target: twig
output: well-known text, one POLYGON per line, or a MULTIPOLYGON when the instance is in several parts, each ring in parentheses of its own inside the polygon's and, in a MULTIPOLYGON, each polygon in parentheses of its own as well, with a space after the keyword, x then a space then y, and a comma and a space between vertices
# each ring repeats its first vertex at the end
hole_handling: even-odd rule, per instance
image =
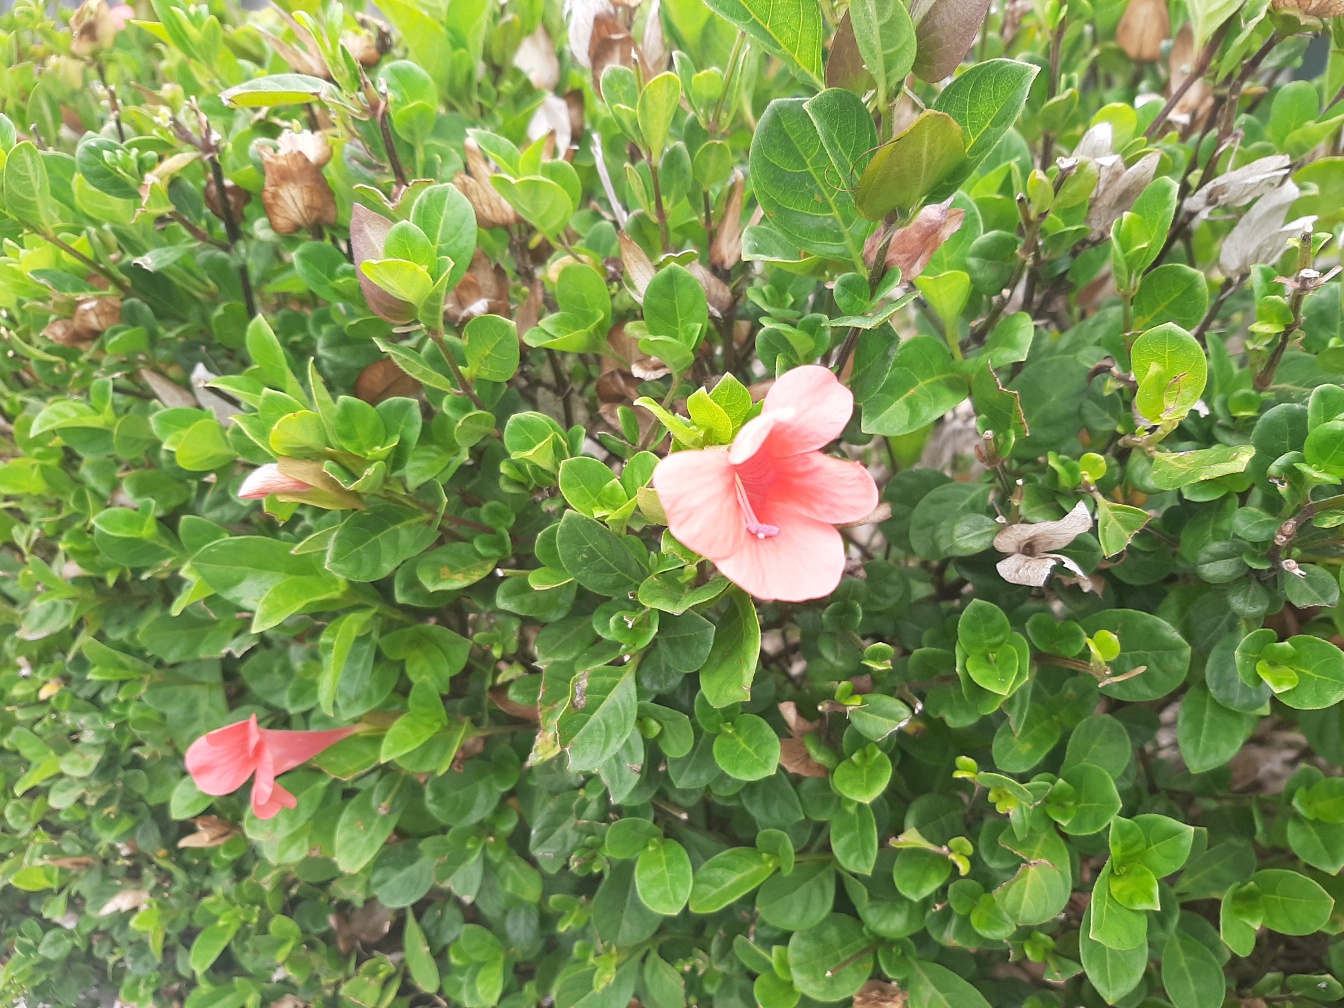
POLYGON ((398 200, 409 184, 392 136, 389 120, 390 102, 386 81, 379 81, 381 100, 375 115, 390 167, 396 181, 392 194, 393 202, 398 200))
POLYGON ((1164 125, 1169 116, 1196 81, 1203 78, 1234 19, 1229 18, 1216 32, 1204 48, 1195 66, 1170 96, 1156 117, 1146 130, 1144 135, 1147 140, 1153 140, 1164 125))
POLYGON ((1234 294, 1244 280, 1244 277, 1232 278, 1228 277, 1224 282, 1217 296, 1192 334, 1201 345, 1205 345, 1205 340, 1207 331, 1228 299, 1234 294))
POLYGON ((132 292, 129 284, 119 276, 98 262, 73 247, 54 234, 40 234, 44 239, 99 274, 124 295, 128 295, 132 292))
POLYGON ((1308 225, 1301 238, 1296 284, 1289 302, 1293 318, 1282 332, 1265 366, 1254 378, 1254 388, 1261 393, 1270 387, 1277 369, 1292 338, 1301 327, 1303 319, 1302 309, 1306 296, 1315 288, 1305 281, 1304 275, 1310 268, 1313 254, 1312 243, 1312 228, 1308 225))

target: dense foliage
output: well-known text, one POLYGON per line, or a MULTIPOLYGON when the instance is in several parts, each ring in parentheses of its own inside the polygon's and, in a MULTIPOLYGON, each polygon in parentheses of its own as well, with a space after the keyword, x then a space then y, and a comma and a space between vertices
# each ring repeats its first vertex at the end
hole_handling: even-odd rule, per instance
POLYGON ((1344 220, 1344 37, 1331 0, 1009 0, 602 0, 379 0, 383 18, 298 0, 261 12, 165 0, 60 15, 24 0, 0 17, 0 421, 0 1003, 182 1006, 751 1006, 850 1002, 862 1008, 1303 1005, 1344 1000, 1344 776, 1343 527, 1344 337, 1336 248, 1344 220))

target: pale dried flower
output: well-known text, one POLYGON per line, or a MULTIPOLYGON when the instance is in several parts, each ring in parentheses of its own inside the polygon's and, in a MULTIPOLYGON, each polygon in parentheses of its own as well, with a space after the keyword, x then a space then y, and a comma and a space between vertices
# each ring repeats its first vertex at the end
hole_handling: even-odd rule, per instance
POLYGON ((549 134, 554 137, 555 157, 562 157, 570 148, 572 141, 572 131, 570 109, 565 100, 549 93, 536 109, 528 125, 527 132, 528 141, 533 142, 549 134))
POLYGON ((522 41, 514 57, 514 66, 523 71, 535 88, 544 91, 553 91, 560 80, 560 68, 552 40, 543 25, 539 27, 522 41))
POLYGON ((1225 239, 1220 254, 1220 268, 1226 277, 1244 276, 1256 264, 1276 262, 1287 249, 1290 241, 1314 225, 1316 219, 1314 215, 1302 217, 1287 223, 1287 214, 1300 195, 1300 189, 1287 178, 1277 189, 1264 195, 1245 213, 1225 239))
POLYGON ((1277 154, 1260 158, 1216 177, 1206 183, 1184 202, 1183 210, 1199 221, 1213 210, 1221 207, 1242 206, 1263 195, 1278 189, 1291 170, 1291 160, 1287 155, 1277 154))
POLYGON ((1122 159, 1117 155, 1095 159, 1098 172, 1098 180, 1086 219, 1091 238, 1095 240, 1107 237, 1116 221, 1131 208, 1142 191, 1152 182, 1161 159, 1160 152, 1152 151, 1141 158, 1133 165, 1126 168, 1122 159))
POLYGON ((310 484, 299 479, 284 475, 276 463, 269 463, 259 467, 249 474, 239 489, 237 495, 240 499, 262 499, 272 494, 285 493, 299 493, 313 489, 310 484))
POLYGON ((108 900, 95 916, 105 917, 118 913, 142 909, 146 904, 149 898, 149 892, 144 889, 135 888, 121 890, 108 900))
POLYGON ((1298 11, 1310 17, 1321 18, 1344 16, 1344 0, 1273 0, 1272 7, 1278 10, 1289 10, 1298 11))
POLYGON ((481 227, 508 227, 519 222, 520 218, 512 206, 497 193, 490 182, 492 172, 486 159, 475 141, 468 137, 464 145, 467 173, 457 173, 452 183, 467 199, 472 206, 481 227))
POLYGON ((592 69, 590 51, 595 21, 600 14, 615 15, 615 9, 608 0, 566 0, 563 10, 563 16, 569 28, 569 46, 572 56, 579 65, 587 69, 592 69))
POLYGON ((721 269, 730 269, 740 261, 743 229, 742 215, 745 180, 741 171, 735 170, 731 179, 729 193, 710 251, 710 260, 713 265, 721 269))
POLYGON ((642 248, 626 233, 622 231, 618 235, 621 259, 628 288, 637 302, 642 302, 645 291, 655 272, 652 262, 642 248))
POLYGON ((265 183, 262 193, 263 206, 274 230, 280 234, 291 234, 302 230, 334 225, 337 219, 337 208, 334 194, 321 169, 332 157, 330 145, 325 136, 307 131, 282 134, 274 149, 264 145, 258 148, 265 171, 265 183))
POLYGON ((995 566, 1006 582, 1026 586, 1041 586, 1045 584, 1056 564, 1061 564, 1080 577, 1087 577, 1086 573, 1071 559, 1054 551, 1067 547, 1077 536, 1092 529, 1092 519, 1085 504, 1081 501, 1061 520, 1032 523, 1021 523, 1008 526, 999 532, 993 540, 994 548, 1009 555, 995 566))

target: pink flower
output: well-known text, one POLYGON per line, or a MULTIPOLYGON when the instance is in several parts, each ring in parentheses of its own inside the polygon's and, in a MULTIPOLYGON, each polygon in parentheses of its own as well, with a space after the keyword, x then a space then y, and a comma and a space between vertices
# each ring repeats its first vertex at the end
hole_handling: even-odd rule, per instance
POLYGON ((282 493, 298 493, 312 489, 311 485, 303 481, 283 474, 274 462, 260 466, 248 475, 238 492, 239 499, 261 499, 273 494, 282 493))
POLYGON ((766 396, 761 414, 746 424, 730 447, 677 452, 660 461, 652 477, 673 535, 685 545, 713 561, 724 575, 761 600, 801 601, 826 596, 836 588, 844 571, 846 550, 835 524, 859 521, 871 514, 878 502, 878 489, 862 464, 826 456, 818 450, 839 436, 853 412, 853 394, 826 368, 810 364, 788 372, 777 380, 766 396))
POLYGON ((255 774, 251 797, 254 814, 261 819, 271 819, 283 808, 296 808, 296 798, 276 781, 276 776, 294 768, 357 731, 356 727, 311 731, 259 729, 256 715, 247 719, 210 732, 194 741, 185 754, 185 764, 197 787, 204 793, 218 796, 233 793, 255 774))

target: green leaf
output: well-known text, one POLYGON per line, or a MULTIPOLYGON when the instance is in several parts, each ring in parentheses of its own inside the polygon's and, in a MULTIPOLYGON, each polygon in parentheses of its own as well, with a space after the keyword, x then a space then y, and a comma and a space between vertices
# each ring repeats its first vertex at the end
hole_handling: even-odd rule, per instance
POLYGON ((644 319, 649 333, 677 341, 691 350, 696 349, 704 338, 709 322, 708 304, 703 286, 691 273, 679 265, 672 264, 658 271, 648 283, 643 300, 644 319))
POLYGON ((728 608, 715 627, 713 645, 700 673, 701 689, 704 697, 712 706, 720 708, 749 699, 760 650, 761 634, 758 616, 750 598, 739 589, 733 588, 728 594, 728 608))
POLYGON ((551 237, 558 236, 568 224, 576 209, 571 196, 560 184, 544 176, 527 176, 514 180, 495 173, 491 178, 491 183, 499 194, 528 222, 544 234, 551 237))
POLYGON ((378 784, 366 788, 346 804, 336 825, 334 837, 335 860, 342 873, 355 874, 369 864, 382 848, 395 829, 400 811, 406 803, 408 792, 391 779, 383 778, 378 784))
POLYGON ((1092 937, 1092 907, 1084 910, 1078 938, 1081 962, 1089 980, 1108 1004, 1114 1004, 1136 987, 1142 979, 1148 963, 1148 950, 1146 941, 1133 948, 1121 950, 1110 948, 1092 937))
POLYGON ((962 128, 968 163, 933 194, 935 199, 951 192, 965 175, 996 146, 1017 119, 1025 105, 1031 85, 1039 70, 1035 65, 1001 58, 978 63, 956 78, 943 90, 932 107, 950 116, 962 128))
POLYGON ((910 1003, 911 1008, 990 1008, 989 1003, 973 985, 951 970, 930 961, 910 957, 907 961, 911 966, 911 980, 909 985, 910 1003))
POLYGON ((1226 992, 1226 982, 1221 964, 1211 951, 1200 941, 1178 928, 1167 941, 1162 951, 1162 965, 1161 974, 1164 987, 1173 1004, 1195 1008, 1219 1008, 1226 992))
POLYGON ((218 920, 202 929, 193 942, 189 952, 188 960, 193 972, 202 973, 214 963, 233 938, 239 929, 241 922, 235 913, 218 920))
POLYGON ((420 192, 411 208, 410 221, 422 231, 434 251, 434 257, 447 257, 452 261, 445 289, 452 290, 469 270, 476 246, 477 223, 473 207, 464 195, 453 185, 445 183, 428 187, 420 192))
POLYGON ((820 6, 807 0, 704 0, 709 8, 744 31, 767 51, 781 58, 808 81, 818 87, 822 87, 822 22, 820 6))
POLYGON ((915 29, 905 3, 900 0, 853 0, 848 8, 855 41, 865 66, 872 75, 876 84, 877 103, 881 106, 895 97, 914 64, 917 48, 915 29))
POLYGON ((862 101, 851 92, 830 88, 812 99, 780 99, 769 104, 753 136, 750 151, 750 170, 757 199, 774 229, 795 246, 812 254, 852 264, 856 270, 866 271, 861 248, 873 226, 858 215, 851 192, 862 166, 860 162, 878 145, 876 129, 862 101), (831 142, 823 142, 823 129, 831 142))
POLYGON ((560 523, 556 539, 559 556, 569 574, 584 587, 598 594, 615 597, 624 597, 636 591, 646 574, 645 569, 626 546, 621 538, 592 518, 573 512, 566 512, 560 523))
MULTIPOLYGON (((788 943, 788 965, 795 987, 808 997, 827 1002, 839 1001, 854 994, 868 978, 873 968, 875 944, 859 921, 845 914, 833 913, 812 928, 794 933, 788 943)), ((975 1002, 968 1002, 956 1008, 976 1008, 975 1002)))
POLYGON ((1141 671, 1122 682, 1109 684, 1103 680, 1101 687, 1104 693, 1117 699, 1134 702, 1156 699, 1169 693, 1183 682, 1190 665, 1191 650, 1189 645, 1171 625, 1152 614, 1126 609, 1111 609, 1096 614, 1083 621, 1084 630, 1090 636, 1101 630, 1108 630, 1119 638, 1121 651, 1117 658, 1108 663, 1112 676, 1119 677, 1142 667, 1141 671))
POLYGON ((693 913, 704 914, 718 912, 753 890, 775 872, 774 857, 752 848, 733 848, 714 855, 696 871, 689 898, 689 908, 693 913))
POLYGON ((1189 13, 1193 35, 1194 52, 1200 52, 1212 38, 1219 27, 1241 8, 1237 0, 1189 0, 1187 7, 1189 13))
POLYGON ((1177 723, 1177 739, 1182 756, 1191 772, 1200 773, 1225 765, 1239 750, 1257 722, 1257 717, 1226 709, 1216 701, 1206 686, 1197 684, 1191 687, 1182 698, 1177 723))
POLYGON ((1112 865, 1108 862, 1098 875, 1093 887, 1091 904, 1090 937, 1100 944, 1117 951, 1126 951, 1146 946, 1147 926, 1147 915, 1143 912, 1132 910, 1120 903, 1111 893, 1112 865))
POLYGON ((568 706, 559 719, 559 744, 569 752, 571 771, 592 771, 618 752, 634 730, 637 702, 634 670, 628 665, 621 668, 603 666, 578 672, 572 684, 568 706))
POLYGON ((1160 266, 1144 275, 1133 303, 1134 328, 1145 329, 1167 321, 1188 330, 1193 329, 1202 319, 1208 307, 1208 291, 1207 280, 1204 274, 1186 265, 1173 263, 1160 266))
POLYGON ((891 759, 873 743, 859 749, 836 767, 832 774, 832 784, 839 795, 868 805, 881 796, 890 780, 892 769, 891 759))
POLYGON ((684 847, 673 839, 660 839, 652 842, 639 855, 635 868, 635 881, 639 897, 648 908, 666 916, 675 916, 684 908, 692 890, 693 873, 690 859, 684 847))
POLYGON ((520 359, 520 350, 517 330, 514 322, 495 315, 481 315, 470 320, 462 333, 466 348, 468 378, 504 382, 511 379, 518 370, 520 359))
POLYGON ((1297 872, 1281 869, 1266 869, 1255 873, 1250 881, 1258 892, 1262 908, 1264 926, 1283 934, 1296 935, 1311 935, 1325 926, 1334 909, 1334 901, 1324 888, 1313 880, 1297 872))
POLYGON ((412 911, 407 910, 403 938, 403 947, 407 968, 413 982, 423 991, 430 994, 438 993, 440 985, 440 973, 422 928, 412 911))
POLYGON ((1203 394, 1207 381, 1207 362, 1201 346, 1188 332, 1173 323, 1165 323, 1146 331, 1135 341, 1131 351, 1133 374, 1139 385, 1135 398, 1135 406, 1141 414, 1152 423, 1184 416, 1203 394))
POLYGON ((192 569, 214 592, 243 610, 255 612, 269 591, 292 577, 331 577, 323 571, 319 558, 311 555, 294 556, 288 543, 260 536, 235 536, 210 543, 200 549, 192 558, 192 569))
POLYGON ((1097 498, 1097 536, 1104 555, 1108 557, 1114 556, 1124 550, 1136 534, 1148 523, 1152 516, 1146 511, 1140 508, 1112 502, 1104 498, 1097 498))
POLYGON ((654 159, 660 159, 667 144, 668 133, 681 99, 681 82, 674 72, 664 72, 647 81, 640 93, 637 105, 637 118, 646 147, 654 159))
POLYGON ((867 433, 895 436, 912 433, 929 425, 963 401, 968 391, 966 380, 956 368, 945 342, 929 336, 916 336, 901 341, 890 370, 880 386, 863 404, 862 428, 867 433))
POLYGON ((242 108, 262 108, 309 102, 325 98, 330 94, 331 86, 327 81, 305 74, 285 73, 255 78, 221 92, 218 97, 226 104, 242 108))
POLYGON ((409 260, 388 258, 384 259, 366 259, 358 265, 366 277, 387 293, 418 308, 428 299, 435 286, 433 279, 423 266, 409 260))
MULTIPOLYGON (((947 113, 926 109, 908 127, 879 149, 865 169, 859 182, 855 200, 858 212, 870 220, 879 221, 895 210, 908 211, 919 206, 928 195, 966 159, 966 152, 961 128, 947 113)), ((901 0, 885 0, 892 8, 905 11, 901 0)))
POLYGON ((737 780, 754 781, 773 775, 778 765, 781 749, 779 737, 764 719, 754 714, 742 714, 724 726, 714 742, 713 749, 715 760, 724 771, 737 780))
POLYGON ((418 511, 396 505, 379 504, 362 511, 353 513, 344 520, 331 539, 326 552, 326 568, 333 573, 353 581, 364 582, 376 581, 392 573, 402 563, 424 552, 438 537, 438 530, 431 517, 418 511))
POLYGON ((1249 445, 1218 445, 1210 448, 1181 452, 1160 452, 1152 457, 1151 479, 1154 485, 1163 490, 1174 490, 1200 482, 1245 471, 1255 453, 1254 447, 1249 445))

